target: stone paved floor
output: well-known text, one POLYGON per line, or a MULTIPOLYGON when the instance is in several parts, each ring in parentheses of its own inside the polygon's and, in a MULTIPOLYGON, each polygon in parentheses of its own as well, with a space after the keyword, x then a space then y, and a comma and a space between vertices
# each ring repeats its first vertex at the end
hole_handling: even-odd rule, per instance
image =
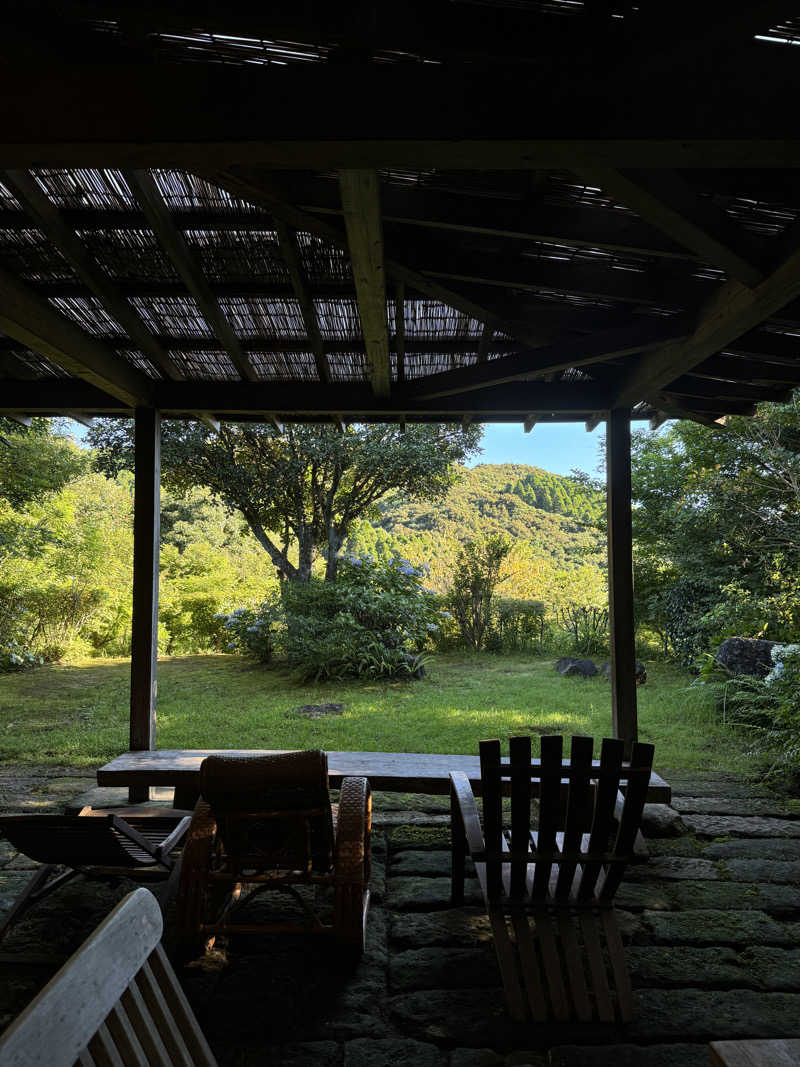
MULTIPOLYGON (((375 858, 368 952, 355 968, 319 939, 239 937, 224 950, 182 971, 182 981, 221 1064, 296 1067, 509 1067, 513 1065, 687 1067, 708 1063, 707 1040, 759 1036, 800 1037, 800 802, 721 774, 686 777, 666 774, 675 791, 673 810, 652 808, 647 821, 651 861, 629 872, 617 898, 639 1009, 638 1021, 627 1027, 528 1027, 512 1024, 505 1015, 486 919, 480 908, 475 881, 468 883, 468 907, 449 907, 448 803, 441 797, 376 795, 375 858)), ((0 1028, 5 1026, 130 885, 86 887, 78 882, 39 907, 0 946, 0 1028)), ((68 799, 93 783, 81 772, 64 768, 10 768, 0 773, 0 810, 62 810, 68 799)), ((23 885, 33 865, 0 841, 0 910, 5 908, 23 885)))

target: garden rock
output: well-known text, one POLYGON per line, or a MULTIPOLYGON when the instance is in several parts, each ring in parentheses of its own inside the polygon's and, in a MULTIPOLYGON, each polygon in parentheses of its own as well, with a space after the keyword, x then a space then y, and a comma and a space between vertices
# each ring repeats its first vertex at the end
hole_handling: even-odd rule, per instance
POLYGON ((715 660, 734 675, 749 675, 763 678, 771 671, 774 665, 771 658, 771 650, 780 642, 734 637, 724 640, 715 653, 715 660))
POLYGON ((646 837, 655 838, 678 837, 688 833, 688 828, 678 812, 670 806, 665 804, 646 804, 643 809, 642 822, 642 830, 646 837))
POLYGON ((571 657, 564 657, 555 663, 555 669, 564 676, 577 676, 586 678, 595 676, 598 673, 597 668, 593 661, 589 660, 582 660, 571 657))
MULTIPOLYGON (((637 685, 644 685, 647 680, 647 674, 645 666, 641 661, 635 660, 635 679, 637 685)), ((611 661, 607 660, 600 665, 599 670, 609 681, 611 677, 611 661)))

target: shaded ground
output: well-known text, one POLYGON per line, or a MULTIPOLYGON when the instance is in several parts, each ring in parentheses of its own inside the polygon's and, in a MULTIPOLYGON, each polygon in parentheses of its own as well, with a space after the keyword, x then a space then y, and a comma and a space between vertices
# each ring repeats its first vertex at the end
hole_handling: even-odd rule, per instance
MULTIPOLYGON (((449 908, 449 821, 444 798, 376 796, 375 867, 367 954, 355 968, 318 939, 260 938, 252 935, 231 941, 227 950, 183 971, 180 977, 221 1064, 341 1067, 507 1067, 524 1064, 587 1067, 598 1064, 691 1067, 708 1064, 706 1044, 711 1038, 800 1037, 800 804, 728 775, 665 776, 674 784, 674 811, 651 811, 649 863, 630 872, 617 897, 639 1008, 639 1020, 627 1027, 518 1027, 505 1016, 487 925, 472 882, 467 908, 449 908)), ((78 883, 42 905, 0 946, 0 1026, 5 1026, 129 886, 88 886, 78 883)), ((91 781, 82 770, 25 768, 0 775, 0 807, 9 810, 57 810, 91 781)), ((31 863, 0 844, 0 908, 5 908, 24 883, 31 863)))

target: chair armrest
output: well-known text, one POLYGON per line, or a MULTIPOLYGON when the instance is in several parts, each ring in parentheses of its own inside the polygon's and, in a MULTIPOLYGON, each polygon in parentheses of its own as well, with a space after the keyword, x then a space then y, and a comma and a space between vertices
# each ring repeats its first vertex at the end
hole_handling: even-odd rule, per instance
POLYGON ((485 843, 477 808, 469 779, 463 772, 450 772, 451 797, 457 805, 464 829, 464 833, 470 855, 474 856, 485 851, 485 843))
POLYGON ((341 784, 335 846, 335 867, 337 881, 368 882, 370 875, 370 843, 372 816, 371 791, 367 777, 343 777, 341 784))

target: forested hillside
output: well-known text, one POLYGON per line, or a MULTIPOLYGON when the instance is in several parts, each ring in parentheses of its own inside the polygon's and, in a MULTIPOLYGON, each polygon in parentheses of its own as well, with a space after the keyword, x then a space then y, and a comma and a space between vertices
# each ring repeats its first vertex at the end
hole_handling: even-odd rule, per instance
POLYGON ((603 497, 572 478, 562 477, 534 467, 511 464, 482 464, 472 468, 460 468, 458 480, 441 504, 413 503, 397 494, 379 503, 380 517, 372 524, 399 544, 429 545, 433 556, 442 540, 452 538, 460 542, 497 533, 507 534, 513 541, 528 541, 536 552, 562 567, 578 562, 601 550, 601 537, 595 524, 603 509, 603 497))

